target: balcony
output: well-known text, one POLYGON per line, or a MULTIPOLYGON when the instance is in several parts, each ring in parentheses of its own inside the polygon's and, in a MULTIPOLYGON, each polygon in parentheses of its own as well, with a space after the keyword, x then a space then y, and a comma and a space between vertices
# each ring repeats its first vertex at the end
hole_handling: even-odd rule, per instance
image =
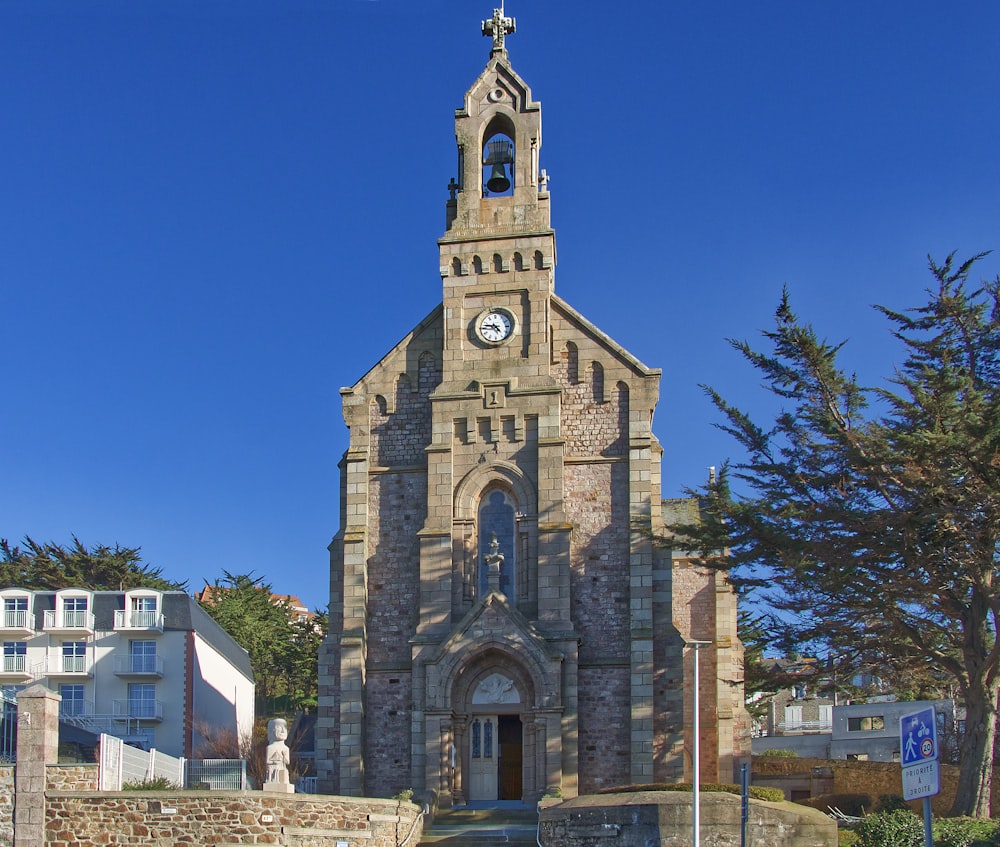
POLYGON ((135 632, 140 631, 146 633, 163 633, 163 614, 157 611, 116 610, 114 620, 114 630, 135 632))
POLYGON ((63 700, 59 705, 59 718, 63 721, 82 724, 86 723, 95 716, 95 705, 93 701, 72 700, 72 701, 63 700))
POLYGON ((15 655, 13 656, 3 656, 0 666, 0 677, 5 683, 24 682, 31 680, 36 676, 32 667, 27 664, 27 656, 23 655, 15 655))
POLYGON ((811 734, 830 733, 832 730, 832 718, 822 718, 813 720, 786 720, 775 725, 775 735, 790 735, 811 734))
POLYGON ((126 677, 155 677, 159 678, 163 676, 163 658, 155 655, 126 654, 114 656, 114 673, 119 676, 126 677))
POLYGON ((87 611, 48 610, 44 612, 43 628, 45 632, 57 635, 93 635, 95 631, 95 624, 94 615, 87 611))
POLYGON ((58 676, 69 677, 89 677, 93 675, 92 663, 89 656, 77 656, 49 655, 47 659, 45 670, 46 675, 52 677, 58 676))
POLYGON ((119 720, 128 720, 163 721, 163 709, 162 702, 158 700, 113 700, 113 713, 115 718, 119 720))
POLYGON ((14 635, 25 637, 35 635, 35 624, 33 614, 27 610, 3 610, 0 614, 0 634, 7 636, 14 635))

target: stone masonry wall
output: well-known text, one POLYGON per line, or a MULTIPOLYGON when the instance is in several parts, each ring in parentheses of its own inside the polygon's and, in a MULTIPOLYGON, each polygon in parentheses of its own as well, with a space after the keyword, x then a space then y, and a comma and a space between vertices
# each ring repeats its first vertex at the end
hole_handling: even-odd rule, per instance
POLYGON ((366 781, 369 786, 378 786, 380 795, 391 796, 413 787, 414 781, 411 776, 410 746, 412 689, 410 671, 369 671, 366 684, 367 696, 366 727, 366 781))
POLYGON ((614 659, 627 661, 629 654, 629 534, 628 511, 628 464, 623 462, 589 464, 568 464, 565 469, 566 515, 573 528, 571 556, 571 589, 573 622, 581 641, 580 662, 614 659))
POLYGON ((99 766, 95 763, 84 763, 80 764, 46 764, 46 790, 79 791, 97 791, 99 786, 99 766))
POLYGON ((46 830, 46 847, 105 847, 109 844, 165 847, 182 844, 224 847, 231 845, 281 844, 296 847, 335 847, 341 843, 353 847, 397 847, 415 827, 419 829, 419 808, 412 803, 311 795, 276 796, 258 792, 130 792, 102 793, 49 791, 46 830))
POLYGON ((9 847, 13 844, 14 832, 13 824, 14 804, 14 766, 1 766, 0 771, 0 847, 9 847))
POLYGON ((368 663, 373 664, 390 662, 399 665, 408 665, 410 658, 409 639, 415 631, 419 612, 419 539, 417 534, 424 523, 427 511, 426 482, 425 473, 373 473, 369 483, 369 524, 372 529, 373 544, 368 564, 368 663))
POLYGON ((565 456, 621 456, 628 453, 628 392, 623 387, 605 383, 604 371, 599 362, 581 361, 576 345, 571 342, 562 352, 559 362, 553 366, 553 374, 563 387, 561 433, 565 441, 565 456))
POLYGON ((599 667, 580 667, 579 672, 579 752, 580 792, 585 794, 607 787, 626 785, 630 782, 629 775, 630 709, 629 705, 630 671, 627 665, 599 667))

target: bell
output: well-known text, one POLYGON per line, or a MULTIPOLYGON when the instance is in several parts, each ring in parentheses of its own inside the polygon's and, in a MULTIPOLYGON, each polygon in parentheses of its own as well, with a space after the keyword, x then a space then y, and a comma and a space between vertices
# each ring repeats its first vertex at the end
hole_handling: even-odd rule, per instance
POLYGON ((492 167, 491 177, 487 182, 487 189, 494 194, 500 194, 510 189, 511 183, 508 177, 503 162, 495 162, 492 167))

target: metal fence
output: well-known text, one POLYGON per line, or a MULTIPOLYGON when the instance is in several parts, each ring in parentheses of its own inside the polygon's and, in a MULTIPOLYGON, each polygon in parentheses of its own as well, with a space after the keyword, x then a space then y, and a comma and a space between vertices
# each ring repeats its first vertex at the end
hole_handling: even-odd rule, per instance
POLYGON ((242 759, 206 759, 196 760, 185 760, 185 787, 191 789, 200 789, 216 791, 227 790, 245 790, 249 787, 246 770, 246 761, 242 759))
POLYGON ((3 690, 0 694, 0 764, 12 764, 16 762, 17 720, 17 706, 16 697, 3 690))

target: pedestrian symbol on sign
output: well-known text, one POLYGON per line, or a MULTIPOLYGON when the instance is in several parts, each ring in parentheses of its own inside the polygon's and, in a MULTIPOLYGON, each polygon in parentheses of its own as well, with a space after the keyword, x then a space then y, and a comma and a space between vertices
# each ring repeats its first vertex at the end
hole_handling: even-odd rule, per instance
POLYGON ((902 762, 903 767, 936 758, 937 752, 934 708, 922 710, 905 716, 901 719, 902 762))

